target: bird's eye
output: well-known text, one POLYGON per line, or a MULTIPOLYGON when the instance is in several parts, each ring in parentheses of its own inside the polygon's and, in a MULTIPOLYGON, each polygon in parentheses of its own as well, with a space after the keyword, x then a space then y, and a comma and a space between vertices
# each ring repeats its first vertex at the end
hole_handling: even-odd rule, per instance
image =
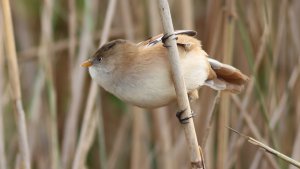
POLYGON ((97 58, 94 58, 93 62, 96 64, 102 63, 101 62, 103 58, 101 57, 96 57, 97 58))

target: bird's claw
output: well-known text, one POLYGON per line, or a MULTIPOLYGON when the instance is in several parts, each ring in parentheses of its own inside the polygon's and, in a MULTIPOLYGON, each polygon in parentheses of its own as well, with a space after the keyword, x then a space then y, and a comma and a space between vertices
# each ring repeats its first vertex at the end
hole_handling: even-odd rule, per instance
POLYGON ((178 112, 177 111, 176 116, 181 124, 186 124, 190 122, 188 121, 189 119, 194 117, 195 115, 196 114, 192 111, 191 110, 191 115, 187 117, 182 118, 182 114, 183 114, 185 110, 182 110, 178 112))
MULTIPOLYGON (((165 33, 161 39, 162 39, 163 46, 167 48, 171 46, 165 44, 167 39, 176 34, 170 34, 166 33, 166 35, 165 33)), ((179 38, 175 36, 173 39, 177 40, 179 38)))

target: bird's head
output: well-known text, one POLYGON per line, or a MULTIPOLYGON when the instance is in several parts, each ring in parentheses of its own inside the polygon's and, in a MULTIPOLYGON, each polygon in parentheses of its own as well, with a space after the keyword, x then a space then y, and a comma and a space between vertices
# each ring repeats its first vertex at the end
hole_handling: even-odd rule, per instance
POLYGON ((127 46, 132 43, 122 39, 116 39, 118 40, 114 40, 105 44, 96 51, 88 60, 84 61, 81 65, 83 67, 97 67, 105 65, 110 64, 116 60, 124 53, 124 50, 126 50, 126 46, 127 46))

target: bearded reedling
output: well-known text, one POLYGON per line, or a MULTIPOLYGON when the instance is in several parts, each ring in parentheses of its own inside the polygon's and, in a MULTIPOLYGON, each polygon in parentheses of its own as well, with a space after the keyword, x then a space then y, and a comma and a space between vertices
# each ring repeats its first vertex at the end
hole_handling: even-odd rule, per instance
MULTIPOLYGON (((169 36, 161 34, 142 42, 136 44, 126 40, 118 39, 107 43, 97 50, 93 56, 82 64, 83 67, 88 67, 92 79, 94 80, 107 91, 113 94, 122 100, 131 104, 144 108, 155 108, 164 106, 176 99, 176 95, 172 80, 171 69, 168 59, 168 51, 163 43, 169 36)), ((248 80, 248 77, 235 68, 208 57, 207 53, 202 49, 200 41, 195 38, 196 32, 189 30, 183 30, 175 32, 183 75, 190 100, 198 99, 197 90, 204 85, 216 90, 223 90, 235 93, 241 92, 245 84, 248 80)), ((181 118, 182 110, 176 114, 182 124, 191 117, 181 118)))

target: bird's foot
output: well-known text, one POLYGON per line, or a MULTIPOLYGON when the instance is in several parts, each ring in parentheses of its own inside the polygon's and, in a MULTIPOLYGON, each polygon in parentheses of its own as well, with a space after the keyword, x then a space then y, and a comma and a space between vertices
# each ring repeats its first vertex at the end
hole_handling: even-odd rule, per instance
MULTIPOLYGON (((163 46, 167 48, 171 46, 165 44, 167 39, 168 39, 172 36, 176 34, 166 34, 168 33, 164 34, 162 38, 161 37, 163 45, 163 46)), ((177 40, 179 38, 175 36, 173 39, 177 40)))
POLYGON ((187 117, 182 118, 182 114, 183 114, 185 110, 182 110, 178 112, 177 111, 176 116, 181 124, 186 124, 190 122, 188 121, 189 119, 194 117, 195 115, 196 114, 192 111, 191 110, 191 115, 187 117))

